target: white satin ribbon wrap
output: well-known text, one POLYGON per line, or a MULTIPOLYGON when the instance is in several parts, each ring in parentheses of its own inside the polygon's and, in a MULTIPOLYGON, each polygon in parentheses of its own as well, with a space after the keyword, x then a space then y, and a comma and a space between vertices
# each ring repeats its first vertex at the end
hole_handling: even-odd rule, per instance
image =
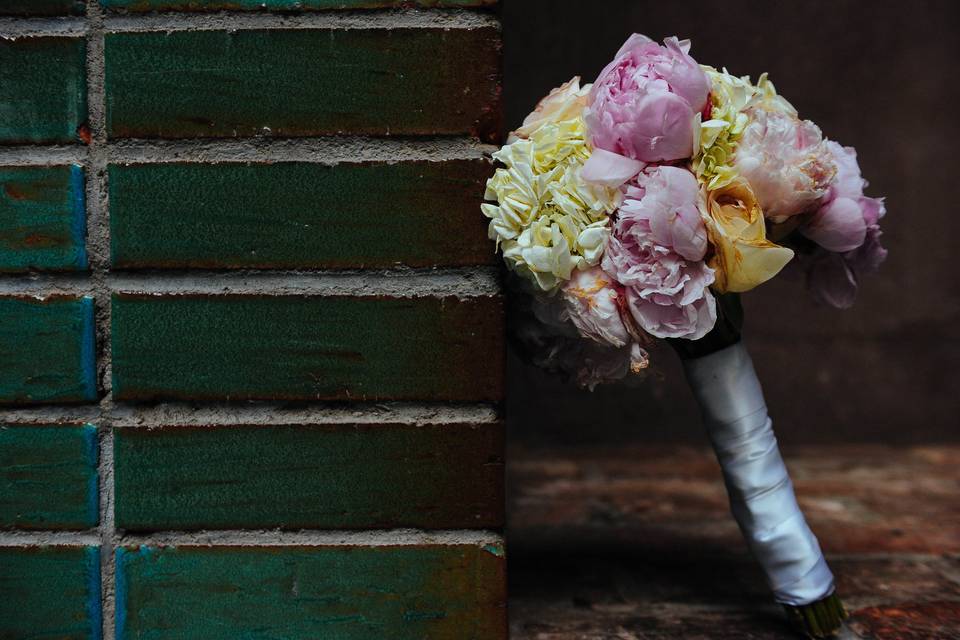
POLYGON ((684 362, 688 381, 701 407, 705 424, 724 475, 733 514, 752 552, 763 568, 776 599, 780 603, 798 606, 812 603, 831 594, 834 589, 834 578, 826 563, 816 538, 808 526, 797 504, 791 481, 779 451, 758 379, 745 346, 741 342, 717 352, 684 362))

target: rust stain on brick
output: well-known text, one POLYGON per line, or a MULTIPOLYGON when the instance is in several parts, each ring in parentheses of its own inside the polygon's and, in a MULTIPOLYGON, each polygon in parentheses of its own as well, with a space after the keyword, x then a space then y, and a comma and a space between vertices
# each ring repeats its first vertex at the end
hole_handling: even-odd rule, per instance
POLYGON ((89 145, 92 141, 92 134, 88 125, 86 122, 85 122, 78 126, 76 132, 79 139, 85 144, 89 145))
POLYGON ((26 235, 22 240, 23 246, 34 249, 39 248, 50 248, 60 246, 69 246, 71 243, 71 239, 62 237, 55 237, 47 235, 35 234, 26 235))
POLYGON ((21 184, 8 183, 4 187, 4 192, 10 199, 19 201, 27 199, 31 197, 35 197, 36 190, 28 190, 21 184))

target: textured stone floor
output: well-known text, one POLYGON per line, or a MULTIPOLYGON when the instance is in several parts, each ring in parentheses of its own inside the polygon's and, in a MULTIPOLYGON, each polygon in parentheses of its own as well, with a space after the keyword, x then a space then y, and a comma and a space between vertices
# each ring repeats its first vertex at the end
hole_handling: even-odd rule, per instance
MULTIPOLYGON (((510 525, 509 529, 511 637, 515 640, 793 639, 778 607, 771 604, 760 573, 748 557, 735 524, 729 516, 719 470, 708 450, 647 448, 608 450, 531 451, 514 446, 510 453, 510 525)), ((852 614, 845 637, 885 640, 960 639, 960 447, 897 448, 837 446, 785 451, 802 506, 838 577, 838 588, 852 614)))

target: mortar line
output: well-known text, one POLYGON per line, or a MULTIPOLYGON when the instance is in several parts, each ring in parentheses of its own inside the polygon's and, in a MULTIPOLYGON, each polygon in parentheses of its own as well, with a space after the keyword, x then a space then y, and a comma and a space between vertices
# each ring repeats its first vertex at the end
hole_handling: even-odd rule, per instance
MULTIPOLYGON (((306 295, 329 296, 458 297, 462 298, 494 296, 500 294, 499 273, 496 267, 398 268, 381 270, 305 271, 265 270, 258 271, 162 270, 112 273, 108 271, 109 245, 107 216, 95 213, 88 222, 88 251, 91 255, 91 271, 89 275, 79 274, 64 275, 38 274, 0 276, 0 295, 31 295, 41 297, 60 294, 91 295, 97 297, 98 328, 106 329, 109 317, 108 293, 130 293, 184 295, 306 295)), ((97 335, 105 340, 108 335, 97 335)))
POLYGON ((375 404, 363 403, 349 408, 339 407, 285 407, 274 404, 263 406, 230 406, 223 404, 197 406, 171 403, 147 408, 115 404, 111 420, 115 428, 148 428, 161 426, 182 427, 261 426, 295 425, 300 426, 357 425, 443 426, 448 425, 496 425, 501 421, 496 406, 488 404, 457 405, 452 403, 415 405, 411 404, 375 404))
MULTIPOLYGON (((367 136, 316 136, 297 138, 254 137, 231 139, 192 139, 170 140, 133 139, 99 141, 98 147, 108 163, 125 164, 199 163, 300 162, 333 166, 344 163, 428 161, 471 160, 488 158, 497 148, 472 138, 455 136, 426 138, 379 138, 367 136)), ((72 145, 22 146, 0 147, 0 164, 22 165, 44 165, 84 161, 89 150, 85 145, 72 145)))
MULTIPOLYGON (((427 544, 450 545, 472 545, 503 544, 504 538, 500 532, 492 530, 461 529, 431 530, 399 528, 375 530, 344 530, 310 529, 293 530, 265 529, 179 531, 161 531, 146 533, 127 533, 119 531, 110 541, 114 548, 121 546, 231 546, 254 547, 303 546, 413 546, 427 544)), ((59 546, 102 546, 102 536, 99 529, 83 531, 0 531, 0 547, 59 546)))
POLYGON ((493 13, 477 9, 433 8, 366 11, 324 11, 297 13, 266 13, 234 11, 170 14, 159 13, 127 14, 104 12, 99 6, 96 15, 90 12, 88 3, 87 17, 0 17, 0 38, 59 36, 83 37, 95 33, 124 33, 192 31, 218 31, 296 29, 413 29, 434 28, 451 29, 500 28, 499 22, 493 13))
POLYGON ((369 11, 328 11, 293 13, 266 13, 235 11, 225 11, 200 14, 145 14, 107 15, 105 27, 107 33, 246 30, 261 29, 412 29, 435 28, 450 29, 501 28, 495 14, 475 10, 450 8, 446 9, 424 8, 369 11))
POLYGON ((324 530, 316 529, 289 531, 274 529, 251 529, 244 530, 161 531, 148 533, 125 533, 118 541, 118 546, 226 546, 249 547, 316 546, 340 546, 349 545, 372 546, 411 546, 427 544, 452 545, 502 545, 504 539, 501 533, 491 530, 456 529, 452 530, 390 529, 378 530, 324 530))
POLYGON ((100 542, 100 533, 98 528, 84 531, 19 530, 11 531, 0 531, 0 547, 60 546, 98 546, 100 542))
POLYGON ((0 165, 7 166, 50 166, 66 164, 81 164, 86 161, 88 150, 86 146, 79 144, 75 145, 25 146, 14 146, 0 147, 0 165))
POLYGON ((186 402, 164 402, 156 404, 115 403, 107 395, 97 407, 38 407, 28 408, 0 407, 0 424, 24 426, 53 424, 76 425, 101 421, 108 422, 114 428, 141 428, 195 426, 352 425, 380 424, 418 426, 441 425, 494 425, 501 421, 497 405, 488 403, 418 402, 362 402, 348 406, 337 402, 304 403, 276 402, 243 403, 215 402, 190 403, 186 402))
POLYGON ((0 39, 7 39, 23 37, 64 36, 82 37, 86 35, 88 31, 86 18, 80 17, 28 17, 11 16, 7 17, 0 17, 0 39))
POLYGON ((87 233, 86 246, 89 265, 89 279, 90 293, 94 298, 96 336, 97 344, 96 355, 97 389, 104 388, 107 395, 100 404, 97 424, 99 440, 98 483, 99 491, 99 512, 101 637, 105 640, 115 640, 115 547, 118 536, 114 526, 114 485, 113 434, 108 412, 104 411, 104 401, 109 408, 110 306, 107 279, 110 265, 106 173, 106 116, 103 14, 98 0, 86 0, 87 125, 90 135, 85 161, 87 233))
POLYGON ((4 425, 43 425, 52 424, 77 425, 87 423, 96 425, 100 415, 100 407, 96 405, 92 406, 48 406, 20 407, 12 405, 0 407, 0 422, 4 425))

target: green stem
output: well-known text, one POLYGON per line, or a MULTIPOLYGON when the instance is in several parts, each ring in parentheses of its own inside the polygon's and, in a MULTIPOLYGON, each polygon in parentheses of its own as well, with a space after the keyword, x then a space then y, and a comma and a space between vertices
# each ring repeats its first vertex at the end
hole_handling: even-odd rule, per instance
POLYGON ((841 629, 842 623, 848 615, 838 595, 835 592, 825 598, 810 604, 801 606, 783 605, 788 617, 796 629, 808 637, 819 639, 832 637, 841 629))

